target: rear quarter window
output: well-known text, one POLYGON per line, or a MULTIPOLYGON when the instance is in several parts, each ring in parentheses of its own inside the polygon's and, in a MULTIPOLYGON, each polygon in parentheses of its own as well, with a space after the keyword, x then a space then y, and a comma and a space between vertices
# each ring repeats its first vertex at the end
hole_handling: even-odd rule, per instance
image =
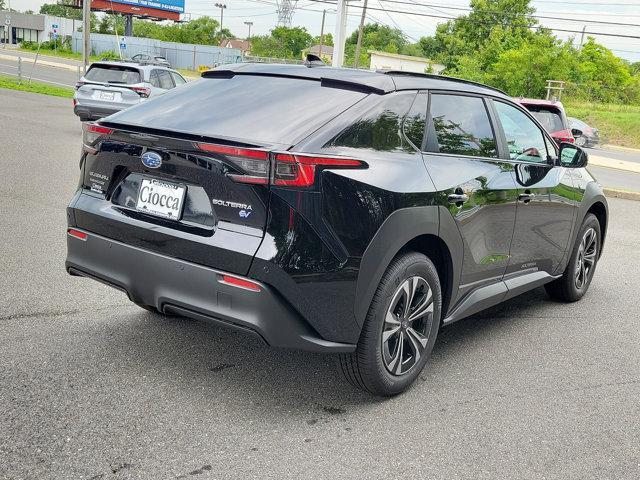
POLYGON ((403 138, 402 133, 402 127, 403 121, 416 96, 416 92, 401 92, 403 93, 391 94, 383 97, 363 115, 333 138, 324 144, 323 148, 343 147, 375 150, 382 151, 391 151, 411 148, 403 138))
POLYGON ((140 71, 134 68, 117 65, 92 65, 85 75, 85 78, 90 81, 106 83, 136 84, 141 82, 141 76, 140 71))

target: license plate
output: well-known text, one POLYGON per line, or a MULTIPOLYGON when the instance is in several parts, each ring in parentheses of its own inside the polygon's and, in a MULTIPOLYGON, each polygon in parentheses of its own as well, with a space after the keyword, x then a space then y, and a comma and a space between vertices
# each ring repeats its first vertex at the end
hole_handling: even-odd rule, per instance
POLYGON ((110 101, 114 101, 115 99, 115 92, 107 92, 103 91, 101 92, 100 93, 100 98, 101 100, 110 101))
POLYGON ((178 220, 181 214, 183 202, 186 190, 185 186, 170 183, 156 179, 143 179, 140 186, 136 207, 137 210, 148 214, 174 220, 178 220))

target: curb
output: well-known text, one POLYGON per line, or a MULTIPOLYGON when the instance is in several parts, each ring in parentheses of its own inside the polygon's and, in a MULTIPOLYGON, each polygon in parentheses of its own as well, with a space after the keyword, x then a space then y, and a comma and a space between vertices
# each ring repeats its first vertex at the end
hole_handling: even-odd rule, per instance
POLYGON ((630 200, 640 201, 640 192, 621 190, 608 188, 604 188, 603 191, 608 197, 625 199, 630 200))
POLYGON ((601 147, 599 148, 606 149, 624 151, 640 154, 640 149, 633 148, 607 144, 603 144, 598 146, 601 147))
MULTIPOLYGON (((66 64, 44 60, 38 58, 37 65, 43 65, 51 67, 64 69, 72 71, 77 72, 78 67, 73 65, 66 64)), ((0 59, 12 61, 17 61, 17 58, 20 57, 23 63, 27 63, 32 66, 36 57, 24 56, 25 57, 20 56, 4 55, 0 54, 0 59)))
POLYGON ((588 165, 607 168, 636 173, 640 173, 640 162, 636 162, 624 160, 613 159, 596 155, 590 155, 589 158, 588 165))

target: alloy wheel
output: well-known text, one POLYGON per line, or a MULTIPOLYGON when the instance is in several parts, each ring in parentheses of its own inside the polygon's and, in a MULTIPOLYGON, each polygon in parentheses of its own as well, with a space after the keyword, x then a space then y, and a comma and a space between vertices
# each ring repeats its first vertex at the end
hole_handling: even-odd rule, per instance
POLYGON ((393 295, 385 317, 382 334, 382 352, 384 365, 392 375, 403 375, 413 368, 420 360, 428 343, 433 317, 433 293, 428 283, 423 277, 414 276, 407 279, 401 284, 393 295))
POLYGON ((578 252, 578 256, 575 273, 575 285, 577 289, 582 289, 588 282, 593 272, 597 257, 597 235, 594 228, 588 228, 583 235, 578 252))

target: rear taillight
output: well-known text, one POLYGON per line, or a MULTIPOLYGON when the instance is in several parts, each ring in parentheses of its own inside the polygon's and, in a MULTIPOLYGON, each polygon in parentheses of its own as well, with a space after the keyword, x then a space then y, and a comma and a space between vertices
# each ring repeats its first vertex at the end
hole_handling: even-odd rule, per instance
POLYGON ((229 173, 228 176, 237 182, 255 184, 268 184, 269 174, 269 152, 265 150, 235 147, 222 145, 202 143, 197 143, 196 146, 203 151, 224 155, 240 169, 243 173, 236 174, 229 173))
POLYGON ((147 87, 130 87, 134 92, 138 93, 140 97, 144 98, 148 98, 150 94, 151 90, 147 87))
POLYGON ((557 138, 557 141, 560 143, 566 142, 569 143, 574 143, 575 141, 574 137, 563 137, 561 138, 557 138))
POLYGON ((275 153, 259 149, 243 148, 221 145, 201 143, 195 144, 200 150, 223 155, 237 166, 244 173, 230 173, 226 175, 238 183, 261 184, 270 184, 278 186, 305 187, 312 186, 315 181, 317 168, 365 168, 366 164, 362 161, 349 158, 285 152, 275 153), (274 166, 273 173, 269 171, 269 158, 274 160, 274 166))
POLYGON ((83 128, 83 149, 87 152, 93 154, 97 153, 96 145, 105 137, 113 133, 113 129, 91 123, 86 122, 82 124, 83 128))
POLYGON ((305 187, 313 185, 315 181, 315 175, 317 167, 334 168, 362 168, 366 166, 363 161, 348 158, 338 157, 319 156, 295 153, 277 153, 275 156, 275 167, 273 181, 273 185, 284 186, 288 186, 305 187))

